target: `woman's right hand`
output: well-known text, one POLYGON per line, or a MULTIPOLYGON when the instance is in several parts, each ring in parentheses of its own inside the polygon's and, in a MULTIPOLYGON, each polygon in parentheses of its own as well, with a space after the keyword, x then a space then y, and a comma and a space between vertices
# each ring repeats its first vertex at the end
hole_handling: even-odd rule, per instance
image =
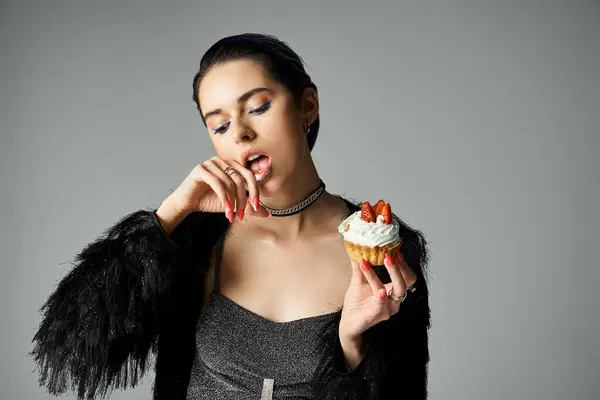
POLYGON ((259 202, 259 192, 258 185, 253 172, 234 160, 224 160, 218 157, 214 157, 195 166, 178 188, 170 196, 174 207, 183 213, 198 211, 207 212, 224 212, 227 218, 232 222, 236 214, 241 221, 245 214, 261 217, 270 217, 269 213, 259 202), (247 185, 248 195, 245 193, 247 185))

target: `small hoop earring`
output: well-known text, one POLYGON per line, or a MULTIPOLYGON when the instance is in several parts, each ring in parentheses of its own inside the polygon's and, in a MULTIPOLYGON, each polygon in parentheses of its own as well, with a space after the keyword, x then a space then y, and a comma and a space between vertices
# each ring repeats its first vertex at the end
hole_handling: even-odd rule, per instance
POLYGON ((306 122, 303 127, 303 130, 304 134, 308 134, 310 131, 311 125, 307 122, 306 122))

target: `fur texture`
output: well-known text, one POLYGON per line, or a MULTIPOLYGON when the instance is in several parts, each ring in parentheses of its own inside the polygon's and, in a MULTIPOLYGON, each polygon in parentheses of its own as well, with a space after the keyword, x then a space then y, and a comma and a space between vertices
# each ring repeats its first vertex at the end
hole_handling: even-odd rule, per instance
MULTIPOLYGON (((151 355, 156 356, 155 378, 152 397, 156 400, 185 399, 196 346, 195 329, 204 296, 204 278, 208 268, 211 250, 218 239, 227 232, 228 222, 222 215, 195 212, 189 215, 170 236, 161 227, 154 210, 140 210, 123 218, 75 256, 74 266, 41 308, 42 320, 33 340, 34 345, 31 355, 39 368, 39 383, 55 396, 72 390, 79 400, 105 398, 114 390, 135 387, 147 371, 151 355)), ((427 395, 428 333, 430 318, 426 272, 428 254, 423 234, 409 227, 399 219, 403 239, 402 252, 408 264, 418 276, 415 293, 410 293, 397 314, 366 332, 368 350, 361 364, 351 371, 346 371, 338 335, 341 309, 331 324, 324 329, 323 362, 317 367, 314 390, 316 400, 426 399, 427 395)), ((357 204, 344 199, 353 213, 360 208, 357 204)))

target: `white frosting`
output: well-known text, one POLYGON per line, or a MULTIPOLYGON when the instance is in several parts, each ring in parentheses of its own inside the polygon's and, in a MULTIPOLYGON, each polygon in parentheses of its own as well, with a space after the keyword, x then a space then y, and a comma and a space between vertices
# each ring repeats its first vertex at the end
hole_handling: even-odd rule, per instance
POLYGON ((371 247, 388 245, 400 241, 399 232, 399 223, 393 218, 391 224, 385 224, 383 216, 379 215, 375 222, 368 222, 361 219, 361 211, 359 210, 351 215, 340 224, 338 228, 339 233, 343 235, 344 239, 361 246, 367 246, 371 247), (345 230, 349 223, 349 230, 345 230))

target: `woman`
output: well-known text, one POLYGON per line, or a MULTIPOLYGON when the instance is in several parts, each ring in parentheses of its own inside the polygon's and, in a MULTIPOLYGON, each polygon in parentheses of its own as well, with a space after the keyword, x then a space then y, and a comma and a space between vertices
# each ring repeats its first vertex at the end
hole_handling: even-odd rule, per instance
POLYGON ((396 259, 386 258, 385 267, 392 280, 384 284, 369 264, 350 262, 337 228, 343 219, 360 208, 357 204, 326 192, 310 155, 319 131, 319 102, 316 87, 305 71, 300 57, 284 43, 269 35, 246 34, 223 38, 206 51, 193 82, 193 97, 218 155, 194 167, 179 187, 155 210, 140 210, 123 218, 77 255, 74 267, 43 306, 43 316, 32 353, 40 369, 40 382, 54 395, 73 389, 80 399, 106 395, 113 388, 134 387, 147 369, 150 351, 156 356, 154 399, 360 399, 425 399, 429 317, 428 293, 424 273, 428 257, 424 236, 399 220, 403 254, 396 259))

